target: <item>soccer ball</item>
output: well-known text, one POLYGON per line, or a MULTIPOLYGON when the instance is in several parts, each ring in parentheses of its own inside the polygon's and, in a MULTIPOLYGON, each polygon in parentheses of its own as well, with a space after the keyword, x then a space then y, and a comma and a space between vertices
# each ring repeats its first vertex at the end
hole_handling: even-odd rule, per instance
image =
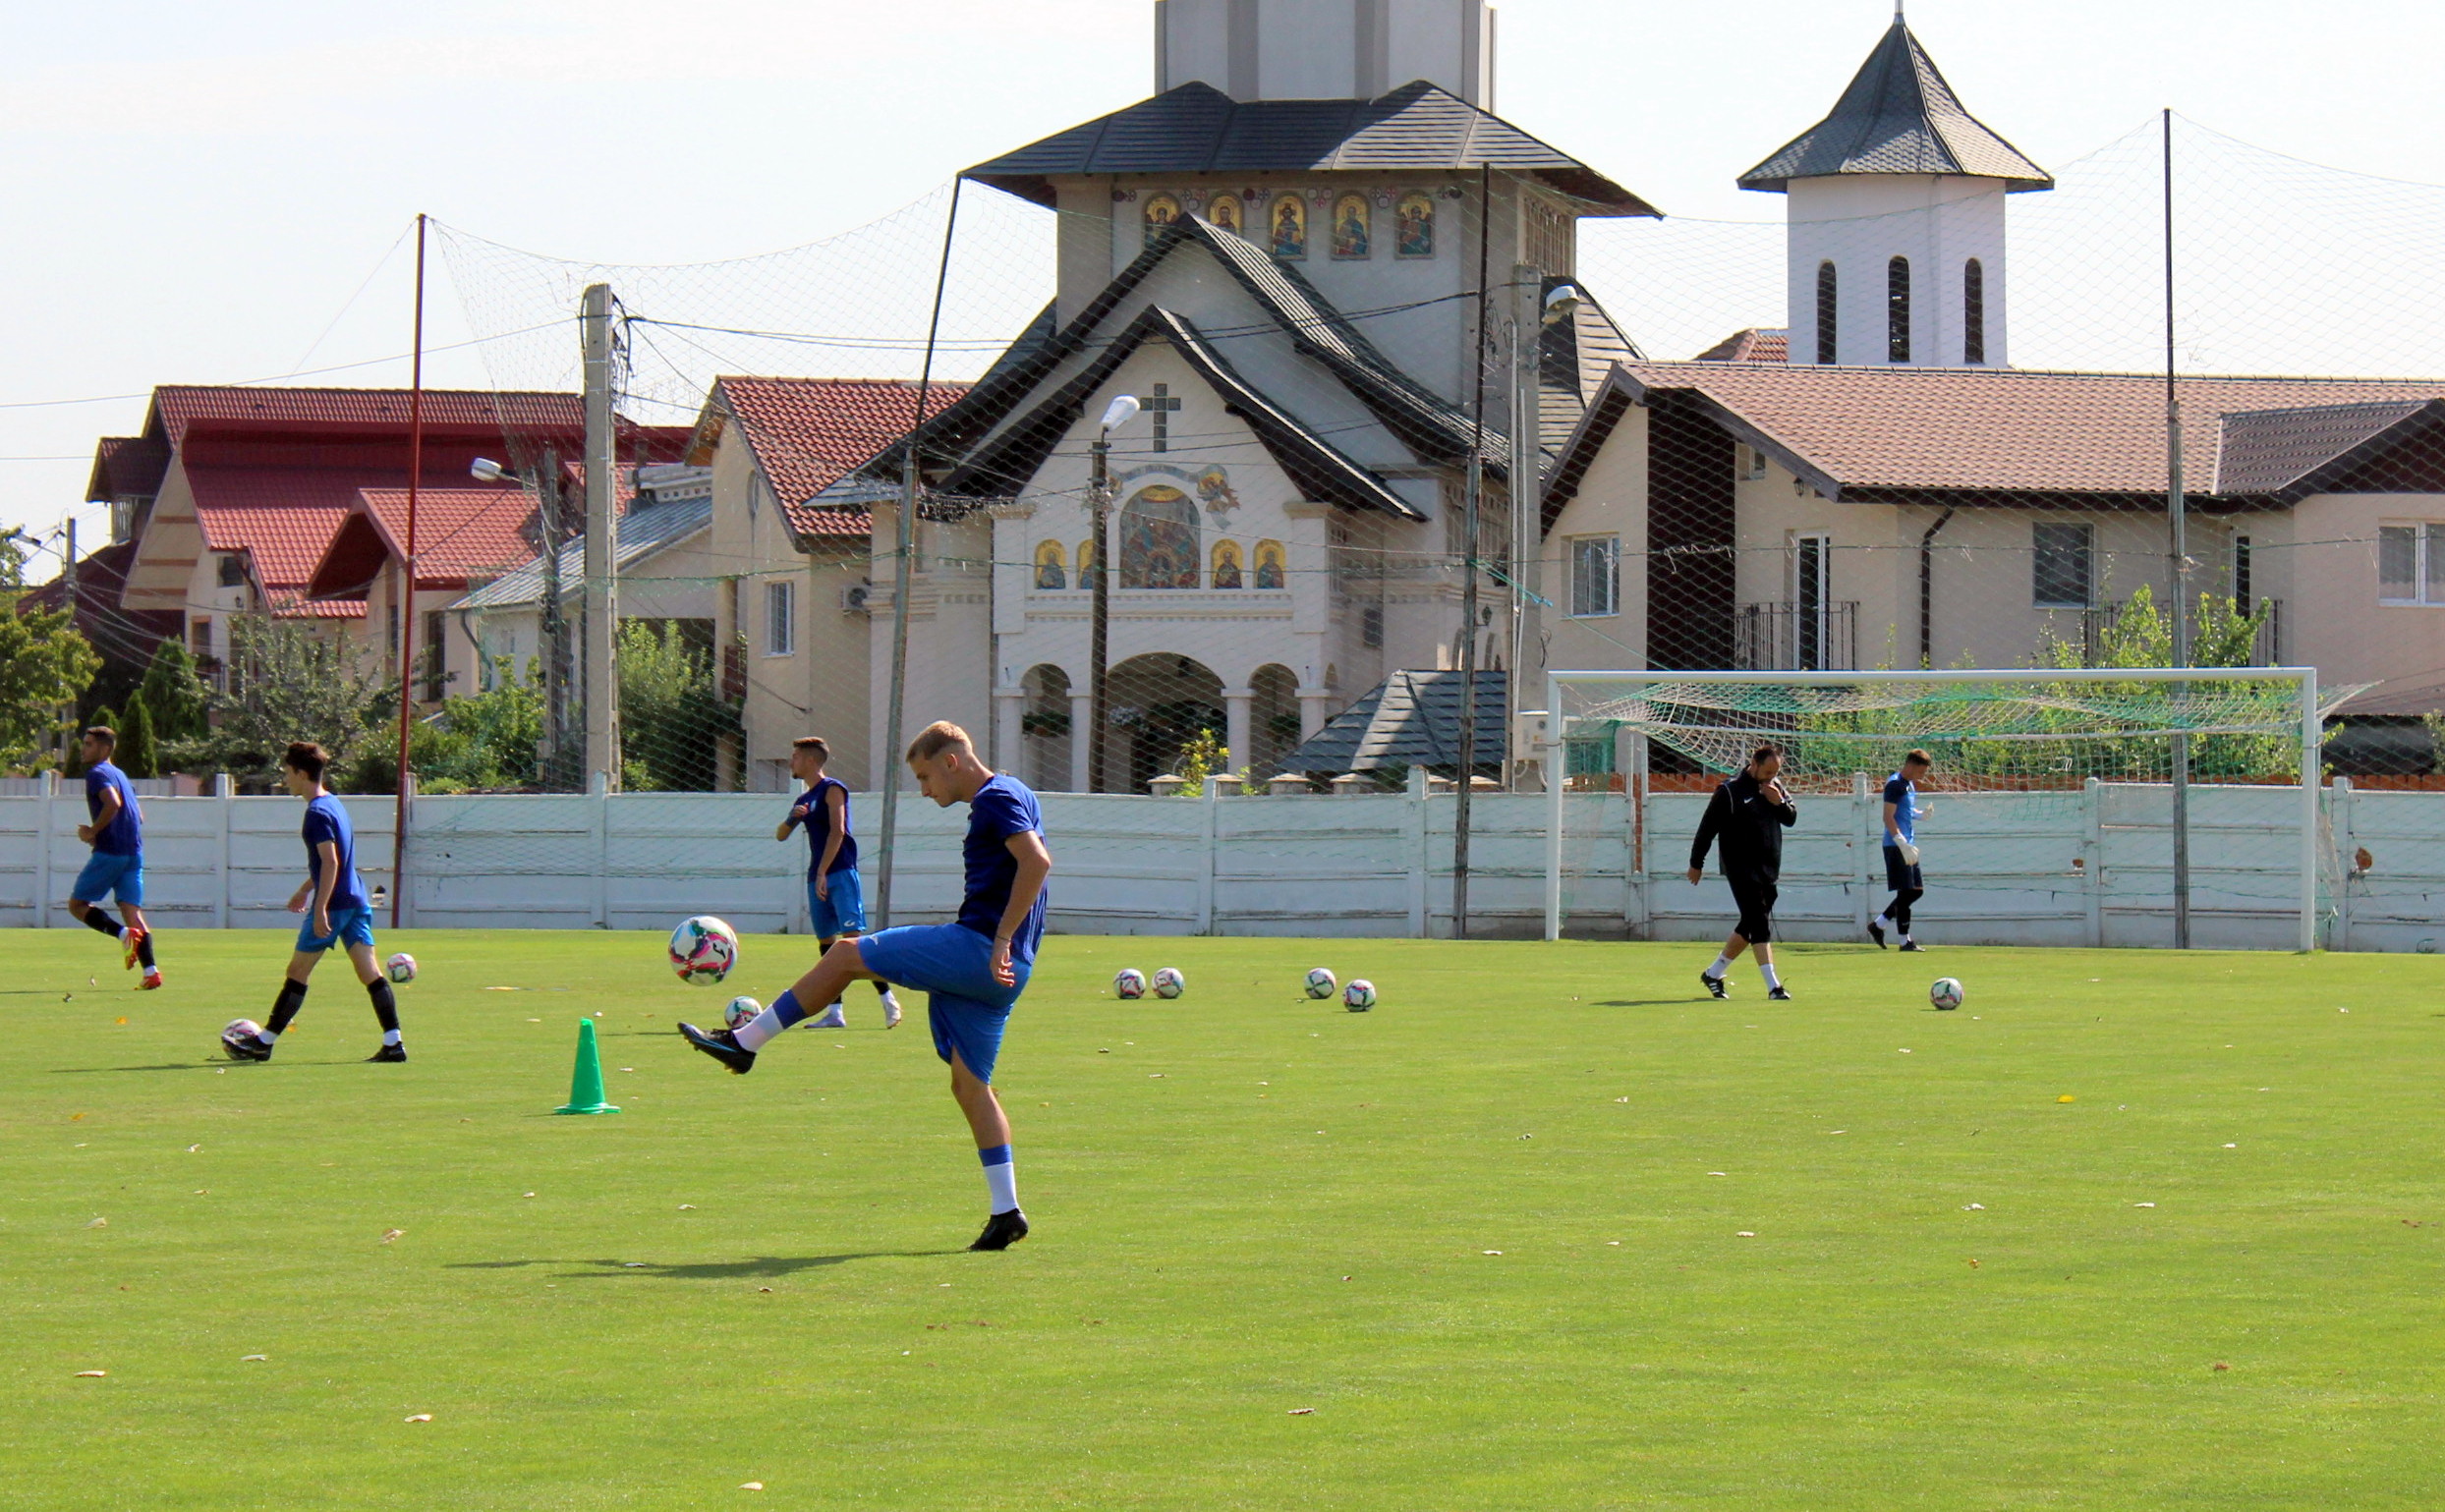
POLYGON ((1939 1011, 1950 1011, 1958 1009, 1963 1002, 1965 993, 1962 985, 1957 979, 1943 978, 1932 983, 1929 994, 1931 1003, 1939 1011))
POLYGON ((1377 992, 1372 983, 1364 979, 1352 979, 1342 990, 1342 1002, 1349 1012, 1367 1012, 1377 1004, 1377 992))
POLYGON ((1136 969, 1122 969, 1113 980, 1113 991, 1118 998, 1125 1000, 1141 999, 1146 993, 1148 984, 1145 976, 1136 969))
POLYGON ((1158 997, 1173 1000, 1183 994, 1186 984, 1184 976, 1178 969, 1166 967, 1158 970, 1152 980, 1153 989, 1158 997))
POLYGON ((1337 988, 1337 980, 1331 970, 1320 967, 1310 971, 1305 978, 1305 993, 1311 999, 1321 1000, 1332 997, 1337 988))
POLYGON ((254 1039, 260 1036, 260 1026, 250 1019, 240 1018, 231 1022, 224 1030, 221 1036, 224 1044, 240 1039, 254 1039))
POLYGON ((394 983, 404 984, 413 981, 418 974, 418 964, 412 955, 402 952, 391 955, 384 963, 385 973, 394 983))
POLYGON ((667 955, 672 969, 682 980, 698 984, 720 982, 736 965, 740 948, 736 933, 725 922, 707 915, 686 920, 672 931, 667 955))
POLYGON ((730 1030, 735 1031, 743 1025, 756 1019, 763 1011, 763 1005, 756 999, 750 996, 741 995, 733 998, 725 1008, 725 1023, 730 1030))

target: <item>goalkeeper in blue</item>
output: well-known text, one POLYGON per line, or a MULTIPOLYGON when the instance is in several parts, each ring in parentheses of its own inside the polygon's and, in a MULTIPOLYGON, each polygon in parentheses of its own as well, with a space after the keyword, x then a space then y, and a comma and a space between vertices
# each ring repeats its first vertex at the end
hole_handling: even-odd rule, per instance
POLYGON ((995 774, 978 758, 969 736, 956 724, 938 722, 919 734, 905 756, 925 796, 943 808, 965 802, 971 815, 964 845, 965 895, 954 923, 901 927, 836 941, 813 968, 758 1017, 732 1030, 708 1032, 685 1022, 677 1027, 687 1041, 736 1074, 747 1074, 768 1043, 833 1002, 857 980, 885 981, 929 993, 929 1017, 937 1055, 951 1068, 951 1091, 974 1135, 989 1194, 989 1220, 970 1250, 998 1251, 1027 1236, 1030 1227, 1017 1200, 1010 1124, 991 1085, 1009 1016, 1026 985, 1045 924, 1052 867, 1036 795, 1016 778, 995 774))
POLYGON ((1932 759, 1924 750, 1912 750, 1884 785, 1882 806, 1884 834, 1882 851, 1892 899, 1885 910, 1868 924, 1868 932, 1879 948, 1887 948, 1889 930, 1894 932, 1902 952, 1918 952, 1923 948, 1912 938, 1912 907, 1924 896, 1924 880, 1914 837, 1914 820, 1927 812, 1916 807, 1917 785, 1932 770, 1932 759))

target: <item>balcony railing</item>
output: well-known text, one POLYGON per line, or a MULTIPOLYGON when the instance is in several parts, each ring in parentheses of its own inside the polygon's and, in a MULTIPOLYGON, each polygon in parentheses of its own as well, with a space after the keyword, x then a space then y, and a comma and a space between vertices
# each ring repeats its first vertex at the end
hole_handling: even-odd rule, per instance
MULTIPOLYGON (((2260 597, 2252 606, 2265 612, 2255 635, 2248 664, 2256 666, 2283 666, 2286 646, 2284 601, 2260 597)), ((2119 601, 2080 611, 2080 646, 2083 662, 2093 665, 2100 660, 2108 635, 2118 627, 2129 606, 2127 602, 2119 601)), ((2196 644, 2197 629, 2193 623, 2191 644, 2196 644)))
POLYGON ((1856 669, 1857 601, 1846 601, 1807 606, 1791 602, 1749 603, 1737 606, 1734 622, 1734 666, 1740 671, 1836 671, 1856 669))

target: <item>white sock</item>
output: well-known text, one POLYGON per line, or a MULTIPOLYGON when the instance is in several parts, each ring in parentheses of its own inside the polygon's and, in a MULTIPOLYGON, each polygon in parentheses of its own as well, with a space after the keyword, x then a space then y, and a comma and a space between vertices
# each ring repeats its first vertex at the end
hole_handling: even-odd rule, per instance
POLYGON ((741 1048, 754 1052, 762 1049, 765 1045, 784 1032, 786 1027, 781 1023, 776 1007, 768 1007, 757 1017, 733 1031, 734 1038, 741 1048))
POLYGON ((1878 916, 1877 921, 1879 924, 1889 925, 1893 924, 1893 917, 1889 911, 1878 916))
POLYGON ((1914 943, 1911 935, 1905 933, 1899 936, 1899 943, 1905 944, 1914 943))
POLYGON ((1727 973, 1732 963, 1730 957, 1719 954, 1711 966, 1705 970, 1704 975, 1711 979, 1720 979, 1727 973))
POLYGON ((985 1176, 989 1188, 990 1211, 998 1214, 1016 1209, 1019 1204, 1016 1195, 1015 1162, 1007 1160, 999 1164, 985 1167, 985 1176))
POLYGON ((276 1042, 279 1036, 277 1032, 266 1030, 257 1030, 256 1038, 264 1044, 271 1044, 276 1042))
POLYGON ((1771 990, 1779 988, 1781 984, 1775 967, 1770 963, 1760 962, 1759 969, 1762 979, 1767 986, 1771 990))
POLYGON ((396 1046, 402 1043, 402 1036, 398 1029, 383 1031, 382 1043, 387 1046, 396 1046))

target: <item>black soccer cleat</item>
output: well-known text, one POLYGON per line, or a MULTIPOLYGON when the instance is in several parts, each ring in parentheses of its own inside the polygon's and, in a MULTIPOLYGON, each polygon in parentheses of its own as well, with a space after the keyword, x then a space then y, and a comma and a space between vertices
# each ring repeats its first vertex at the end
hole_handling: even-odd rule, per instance
POLYGON ((272 1057, 273 1048, 252 1036, 236 1036, 224 1035, 220 1041, 224 1051, 233 1061, 254 1063, 266 1062, 272 1057))
POLYGON ((1720 1000, 1728 998, 1727 983, 1728 978, 1709 976, 1702 972, 1700 980, 1713 997, 1720 1000))
POLYGON ((1923 947, 1914 940, 1905 940, 1898 947, 1902 953, 1923 953, 1923 947))
POLYGON ((409 1059, 403 1045, 385 1043, 375 1053, 368 1058, 366 1063, 404 1063, 409 1059))
POLYGON ((709 1033, 682 1021, 678 1026, 679 1033, 696 1048, 713 1058, 734 1074, 745 1075, 753 1069, 757 1058, 756 1053, 740 1046, 729 1030, 709 1033))
POLYGON ((1769 1000, 1776 1001, 1792 1001, 1792 994, 1785 987, 1779 985, 1771 988, 1768 994, 1769 1000))
POLYGON ((1866 927, 1870 936, 1880 949, 1888 948, 1886 931, 1880 920, 1871 919, 1866 927))
POLYGON ((967 1249, 972 1252, 1000 1252, 1029 1235, 1030 1227, 1022 1210, 1015 1208, 1005 1212, 991 1215, 982 1233, 967 1249))

